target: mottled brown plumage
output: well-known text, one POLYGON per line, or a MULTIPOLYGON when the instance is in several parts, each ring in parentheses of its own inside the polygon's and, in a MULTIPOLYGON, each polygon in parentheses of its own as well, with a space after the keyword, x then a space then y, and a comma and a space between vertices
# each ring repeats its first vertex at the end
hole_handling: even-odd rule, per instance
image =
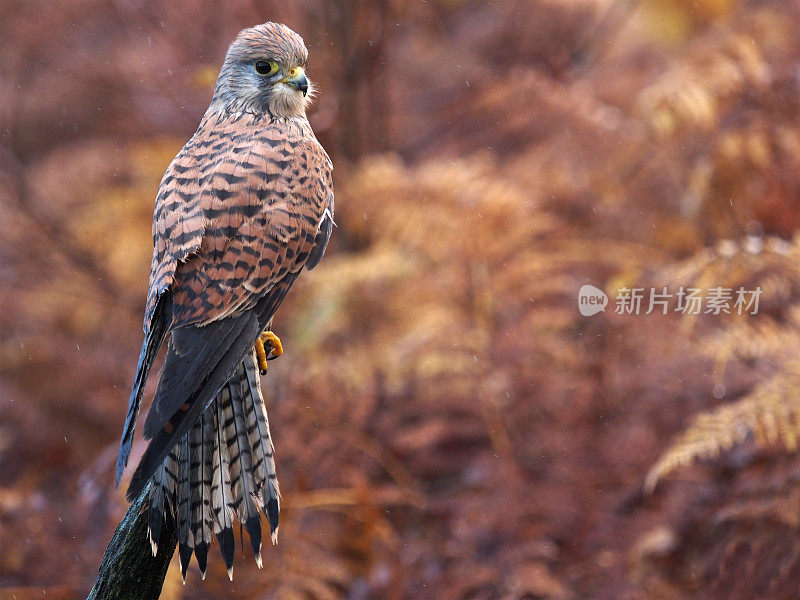
POLYGON ((166 172, 157 198, 153 230, 155 247, 148 298, 148 316, 154 308, 158 297, 169 286, 173 291, 173 325, 202 324, 251 308, 265 290, 289 273, 301 270, 313 247, 323 214, 332 204, 331 163, 305 121, 291 120, 266 123, 255 114, 212 114, 205 116, 197 132, 175 159, 166 172))
POLYGON ((232 574, 234 515, 247 530, 259 565, 261 541, 259 507, 266 513, 274 539, 277 534, 279 498, 272 447, 253 346, 302 268, 314 268, 321 258, 333 226, 333 198, 330 159, 318 143, 304 114, 312 87, 303 73, 308 57, 301 38, 282 24, 268 23, 241 32, 228 51, 210 106, 196 132, 168 167, 157 194, 153 228, 154 250, 144 323, 145 335, 117 462, 117 483, 127 461, 143 388, 157 351, 169 333, 170 343, 157 391, 144 425, 144 436, 152 439, 130 482, 128 498, 136 496, 151 480, 149 514, 151 542, 155 551, 165 513, 177 519, 183 575, 193 551, 204 574, 212 531, 217 538, 227 567, 232 574))

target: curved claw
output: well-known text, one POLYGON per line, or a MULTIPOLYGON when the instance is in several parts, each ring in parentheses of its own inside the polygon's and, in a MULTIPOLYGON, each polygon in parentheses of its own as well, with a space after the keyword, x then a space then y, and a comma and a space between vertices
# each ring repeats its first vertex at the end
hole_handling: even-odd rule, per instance
POLYGON ((262 374, 265 374, 267 370, 267 361, 277 358, 283 354, 283 348, 280 338, 271 331, 264 331, 255 342, 255 347, 259 368, 262 374), (266 350, 268 345, 269 351, 266 350))

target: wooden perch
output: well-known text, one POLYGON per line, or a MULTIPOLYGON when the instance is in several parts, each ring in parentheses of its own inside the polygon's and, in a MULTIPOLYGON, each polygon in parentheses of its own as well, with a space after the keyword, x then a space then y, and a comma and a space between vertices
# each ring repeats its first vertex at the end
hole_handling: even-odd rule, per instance
POLYGON ((162 528, 157 555, 153 557, 148 537, 148 516, 145 507, 149 486, 146 486, 138 498, 132 503, 123 519, 117 527, 103 557, 96 582, 89 595, 87 600, 155 600, 159 597, 169 565, 177 543, 177 530, 172 519, 167 518, 162 528))

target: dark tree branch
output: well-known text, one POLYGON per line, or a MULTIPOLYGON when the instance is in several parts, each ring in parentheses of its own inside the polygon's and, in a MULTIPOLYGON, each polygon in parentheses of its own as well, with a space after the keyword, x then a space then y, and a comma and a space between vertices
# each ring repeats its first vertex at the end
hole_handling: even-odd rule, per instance
POLYGON ((123 519, 117 527, 102 559, 97 580, 87 600, 155 600, 159 597, 169 565, 177 543, 177 530, 172 519, 167 518, 162 528, 157 555, 153 558, 148 537, 147 514, 145 508, 149 485, 132 504, 123 519))

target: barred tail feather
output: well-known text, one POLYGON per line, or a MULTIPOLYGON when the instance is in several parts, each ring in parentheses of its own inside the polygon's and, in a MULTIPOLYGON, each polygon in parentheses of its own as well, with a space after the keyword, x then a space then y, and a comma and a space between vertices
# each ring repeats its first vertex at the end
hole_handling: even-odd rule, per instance
POLYGON ((213 464, 213 473, 211 490, 212 496, 212 513, 214 521, 214 532, 220 545, 221 554, 231 577, 234 549, 232 524, 233 520, 233 496, 230 472, 230 460, 223 430, 225 421, 223 406, 229 393, 229 389, 225 386, 214 403, 216 410, 216 415, 214 431, 215 441, 213 464))
POLYGON ((259 372, 255 354, 245 355, 243 362, 247 383, 244 387, 248 392, 250 397, 245 404, 245 412, 249 443, 253 453, 254 466, 253 471, 257 494, 262 503, 262 508, 267 517, 270 524, 272 543, 277 544, 279 517, 280 495, 274 458, 274 447, 270 433, 267 414, 260 386, 259 372))
POLYGON ((194 426, 190 432, 192 440, 191 488, 192 499, 191 510, 192 522, 191 527, 194 540, 194 549, 199 568, 204 579, 207 565, 207 554, 211 539, 211 532, 212 528, 210 491, 212 474, 212 464, 210 455, 213 451, 213 445, 208 441, 210 428, 207 423, 209 416, 207 412, 202 414, 200 419, 194 426))
POLYGON ((178 536, 180 566, 183 579, 185 580, 188 564, 193 552, 194 545, 191 536, 191 514, 190 510, 191 496, 191 482, 190 478, 191 464, 191 455, 189 434, 180 441, 179 468, 177 495, 177 514, 178 536))
POLYGON ((157 554, 164 515, 168 512, 174 515, 174 507, 176 487, 178 479, 178 445, 170 453, 156 472, 149 493, 148 522, 148 534, 153 556, 157 554))
POLYGON ((214 480, 214 462, 216 454, 216 399, 201 416, 200 421, 196 424, 195 435, 202 440, 198 462, 198 469, 197 473, 199 480, 193 484, 193 494, 195 498, 195 510, 193 514, 193 528, 195 540, 195 554, 203 581, 206 575, 208 550, 211 544, 214 527, 213 508, 214 510, 212 487, 214 480))
POLYGON ((235 549, 233 527, 235 516, 248 533, 257 564, 261 567, 261 526, 260 505, 269 520, 273 543, 277 538, 279 503, 279 493, 275 470, 274 454, 255 355, 247 354, 235 373, 188 432, 170 452, 156 471, 149 488, 148 529, 154 555, 164 518, 174 518, 178 528, 180 565, 184 581, 191 555, 195 554, 203 579, 206 572, 208 550, 213 536, 217 538, 225 565, 231 578, 235 549))
POLYGON ((250 538, 251 544, 257 564, 261 562, 261 531, 260 516, 255 499, 255 489, 252 470, 252 454, 248 438, 243 406, 245 399, 242 387, 248 383, 243 369, 241 367, 228 384, 230 392, 232 416, 233 432, 226 431, 229 455, 232 462, 231 472, 237 472, 233 482, 233 495, 235 502, 237 516, 247 531, 250 538))

